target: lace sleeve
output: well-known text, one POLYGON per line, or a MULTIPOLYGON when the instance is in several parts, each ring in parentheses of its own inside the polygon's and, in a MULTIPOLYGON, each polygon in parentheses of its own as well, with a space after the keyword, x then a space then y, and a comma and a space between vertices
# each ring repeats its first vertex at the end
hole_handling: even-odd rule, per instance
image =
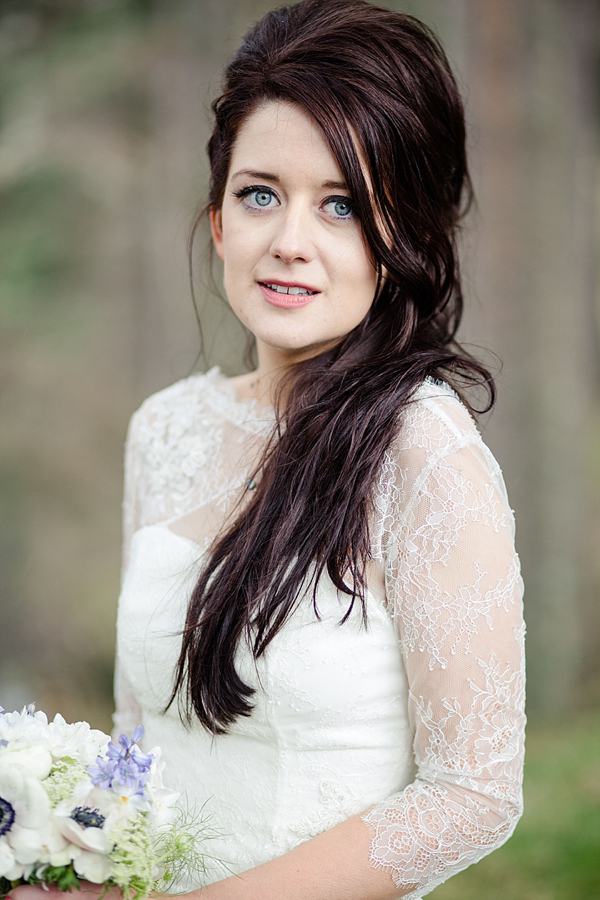
MULTIPOLYGON (((411 898, 418 898, 504 842, 511 835, 522 810, 521 788, 524 741, 524 676, 522 586, 514 543, 513 520, 498 467, 471 423, 465 431, 449 419, 446 425, 437 424, 438 437, 428 434, 396 461, 395 486, 388 490, 388 510, 383 536, 388 598, 395 616, 410 687, 409 699, 417 772, 415 780, 405 790, 375 807, 363 817, 372 830, 371 859, 373 866, 389 870, 398 888, 411 898)), ((463 426, 468 416, 457 400, 451 402, 460 410, 463 426)))
MULTIPOLYGON (((136 449, 136 414, 130 422, 125 448, 123 514, 123 532, 122 577, 124 576, 128 562, 131 537, 140 524, 139 481, 139 455, 136 449)), ((133 691, 123 670, 122 662, 118 656, 118 647, 115 663, 114 687, 115 711, 113 715, 114 735, 118 736, 122 732, 131 735, 136 726, 141 723, 141 710, 134 696, 133 691)))

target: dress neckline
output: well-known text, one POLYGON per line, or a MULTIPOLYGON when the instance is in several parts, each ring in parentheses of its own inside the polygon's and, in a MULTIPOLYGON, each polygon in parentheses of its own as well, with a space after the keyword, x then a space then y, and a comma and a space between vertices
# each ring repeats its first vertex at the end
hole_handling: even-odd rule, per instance
POLYGON ((222 372, 219 366, 215 365, 204 374, 197 377, 204 378, 213 391, 206 394, 209 402, 216 404, 219 412, 223 413, 238 426, 245 426, 273 424, 275 417, 274 407, 261 404, 254 398, 238 398, 233 383, 222 372))

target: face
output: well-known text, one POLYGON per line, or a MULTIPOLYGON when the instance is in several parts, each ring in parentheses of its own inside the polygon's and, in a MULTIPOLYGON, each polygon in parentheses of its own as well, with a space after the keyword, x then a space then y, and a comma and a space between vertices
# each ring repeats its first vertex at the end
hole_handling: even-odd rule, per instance
POLYGON ((211 213, 211 228, 215 247, 224 264, 225 291, 234 312, 256 337, 260 361, 268 356, 276 365, 290 363, 312 356, 335 344, 363 320, 373 302, 377 277, 366 248, 341 171, 317 125, 299 106, 281 102, 268 102, 249 115, 240 128, 234 148, 222 208, 211 213))

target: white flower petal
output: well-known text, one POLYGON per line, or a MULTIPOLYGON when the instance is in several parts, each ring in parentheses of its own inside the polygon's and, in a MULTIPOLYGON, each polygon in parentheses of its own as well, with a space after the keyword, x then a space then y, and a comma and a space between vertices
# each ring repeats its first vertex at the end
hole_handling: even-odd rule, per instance
MULTIPOLYGON (((70 846, 52 822, 48 822, 45 826, 38 829, 23 828, 15 824, 7 836, 7 840, 18 862, 24 864, 61 864, 52 862, 56 858, 63 859, 70 846)), ((67 853, 66 862, 70 861, 71 856, 67 853)))
POLYGON ((179 792, 174 792, 162 787, 152 793, 149 815, 150 820, 158 830, 164 830, 172 825, 173 821, 180 811, 177 802, 181 796, 179 792))
POLYGON ((34 866, 30 864, 26 866, 15 861, 12 867, 4 874, 8 881, 15 881, 28 878, 33 870, 34 866))
POLYGON ((112 843, 108 836, 102 828, 96 827, 89 827, 85 828, 69 817, 57 817, 57 824, 63 836, 72 843, 84 850, 89 850, 104 854, 109 852, 112 847, 112 843))
POLYGON ((0 877, 7 877, 7 873, 11 871, 15 863, 14 855, 10 847, 4 838, 0 838, 0 877))
POLYGON ((41 834, 34 829, 24 828, 15 823, 7 835, 7 839, 17 862, 24 864, 32 864, 41 862, 45 862, 43 850, 43 840, 41 834))
POLYGON ((49 798, 38 779, 32 777, 19 766, 8 767, 2 764, 0 768, 0 796, 11 804, 15 812, 16 823, 25 828, 35 828, 43 826, 49 819, 51 809, 49 798))
POLYGON ((96 853, 80 850, 73 862, 74 869, 79 876, 91 882, 100 884, 107 880, 111 874, 111 864, 107 857, 96 853))
POLYGON ((4 767, 20 766, 32 777, 43 779, 49 774, 52 764, 52 756, 46 748, 38 744, 34 745, 27 744, 23 741, 19 740, 0 751, 0 764, 4 767))
POLYGON ((67 756, 71 756, 77 759, 85 767, 93 763, 98 755, 107 747, 109 736, 100 731, 91 729, 87 722, 78 722, 71 724, 66 723, 63 717, 57 714, 52 722, 47 727, 47 738, 52 754, 55 759, 67 756))

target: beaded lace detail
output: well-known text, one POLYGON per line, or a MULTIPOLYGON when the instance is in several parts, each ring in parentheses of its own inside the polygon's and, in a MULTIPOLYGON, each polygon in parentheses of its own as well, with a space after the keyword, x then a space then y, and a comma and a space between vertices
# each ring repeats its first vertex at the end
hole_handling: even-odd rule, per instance
MULTIPOLYGON (((407 689, 402 697, 396 681, 388 702, 405 704, 407 728, 397 756, 411 761, 399 790, 382 796, 365 812, 352 787, 329 776, 320 782, 319 810, 289 825, 298 842, 359 811, 372 833, 371 860, 374 867, 387 869, 401 893, 415 900, 504 842, 511 835, 520 814, 524 732, 524 629, 522 617, 522 584, 514 543, 514 525, 500 470, 464 407, 447 386, 429 381, 419 389, 385 458, 373 495, 372 548, 369 589, 382 599, 382 608, 396 636, 407 689)), ((270 411, 236 400, 231 386, 215 368, 206 375, 193 376, 150 398, 132 419, 126 453, 125 561, 131 536, 140 529, 161 522, 205 551, 224 519, 234 510, 274 420, 270 411)), ((123 671, 126 656, 116 664, 117 728, 130 728, 142 719, 142 711, 123 671)))

